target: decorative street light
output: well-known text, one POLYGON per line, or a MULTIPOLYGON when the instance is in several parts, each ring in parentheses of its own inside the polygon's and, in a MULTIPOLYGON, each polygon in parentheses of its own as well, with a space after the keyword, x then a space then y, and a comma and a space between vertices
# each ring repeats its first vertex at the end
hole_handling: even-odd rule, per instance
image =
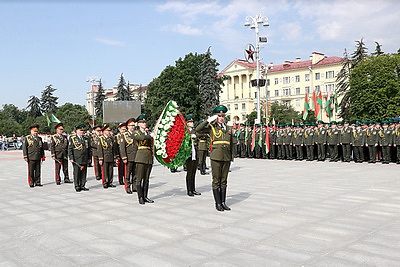
MULTIPOLYGON (((265 27, 269 27, 268 18, 260 15, 256 15, 255 17, 248 16, 246 17, 246 21, 244 25, 245 26, 255 30, 256 36, 256 45, 255 49, 256 65, 256 75, 257 81, 256 79, 257 93, 257 118, 255 122, 256 123, 261 123, 261 118, 260 97, 260 86, 264 86, 265 84, 265 80, 261 81, 260 79, 259 66, 260 57, 259 56, 260 42, 267 42, 267 38, 265 37, 259 37, 259 24, 261 24, 265 27)), ((268 103, 265 104, 267 104, 266 108, 268 109, 268 103)))
POLYGON ((87 79, 86 82, 90 82, 91 84, 91 97, 92 113, 92 126, 94 126, 95 112, 94 94, 94 85, 95 83, 101 81, 97 78, 92 76, 87 79))

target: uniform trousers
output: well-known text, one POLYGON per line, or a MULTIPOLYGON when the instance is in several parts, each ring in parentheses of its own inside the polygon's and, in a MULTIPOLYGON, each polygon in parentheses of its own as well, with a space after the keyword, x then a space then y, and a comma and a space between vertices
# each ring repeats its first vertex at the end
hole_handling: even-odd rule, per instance
POLYGON ((229 161, 223 161, 211 160, 212 176, 212 188, 215 189, 222 188, 226 188, 227 186, 227 179, 230 166, 231 162, 229 161))
POLYGON ((33 185, 41 184, 41 180, 40 182, 41 176, 41 160, 29 160, 28 163, 28 182, 30 186, 33 185))

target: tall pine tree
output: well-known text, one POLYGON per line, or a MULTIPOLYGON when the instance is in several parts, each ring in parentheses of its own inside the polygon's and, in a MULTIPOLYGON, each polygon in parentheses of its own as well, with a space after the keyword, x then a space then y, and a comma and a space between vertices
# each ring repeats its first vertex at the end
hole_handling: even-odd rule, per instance
POLYGON ((382 46, 378 43, 380 42, 375 41, 376 46, 374 54, 373 52, 372 55, 377 56, 383 55, 384 53, 381 48, 382 46))
POLYGON ((127 89, 127 85, 122 72, 121 74, 118 85, 117 89, 116 100, 117 101, 124 101, 129 99, 129 92, 127 89))
POLYGON ((42 116, 41 107, 41 102, 39 98, 35 96, 31 95, 29 99, 27 108, 29 113, 29 116, 36 118, 42 116))
POLYGON ((55 112, 58 102, 58 97, 53 96, 53 94, 56 90, 57 89, 53 88, 51 84, 47 86, 46 87, 42 92, 41 99, 40 98, 41 106, 42 113, 55 112))
POLYGON ((218 64, 216 60, 211 57, 210 47, 208 49, 203 58, 200 69, 200 77, 199 92, 201 99, 200 107, 201 109, 201 116, 204 117, 209 115, 212 111, 219 103, 219 95, 222 89, 221 87, 222 79, 218 77, 218 64))
POLYGON ((98 91, 95 98, 95 112, 96 118, 103 118, 103 102, 105 99, 106 98, 105 91, 102 84, 102 80, 100 79, 98 86, 98 91))

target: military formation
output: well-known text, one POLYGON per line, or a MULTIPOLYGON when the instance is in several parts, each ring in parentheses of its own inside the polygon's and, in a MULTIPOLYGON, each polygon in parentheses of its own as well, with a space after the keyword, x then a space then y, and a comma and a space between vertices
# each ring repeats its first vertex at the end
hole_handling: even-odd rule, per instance
POLYGON ((306 123, 303 125, 296 124, 274 125, 271 124, 262 126, 258 124, 249 126, 242 124, 236 124, 233 131, 235 138, 236 148, 235 157, 246 158, 261 158, 266 159, 289 160, 324 161, 328 159, 331 162, 348 162, 353 161, 357 163, 367 162, 372 163, 380 162, 383 164, 395 163, 400 164, 400 121, 396 121, 390 119, 381 122, 363 121, 357 120, 352 124, 347 120, 337 122, 333 121, 326 123, 319 121, 316 123, 306 123))

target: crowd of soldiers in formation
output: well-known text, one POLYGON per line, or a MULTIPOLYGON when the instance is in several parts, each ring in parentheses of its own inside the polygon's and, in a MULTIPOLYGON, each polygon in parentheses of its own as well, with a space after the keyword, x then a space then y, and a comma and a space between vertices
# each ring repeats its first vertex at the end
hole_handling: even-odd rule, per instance
POLYGON ((352 160, 357 163, 365 162, 372 163, 380 162, 386 165, 393 161, 400 165, 400 121, 395 121, 389 118, 387 121, 377 122, 357 120, 354 124, 350 124, 347 120, 337 122, 332 120, 329 124, 320 121, 313 123, 306 123, 303 125, 295 125, 289 124, 274 126, 270 124, 266 127, 261 127, 261 125, 247 126, 245 124, 235 125, 234 129, 236 145, 236 157, 245 158, 256 158, 286 160, 300 160, 314 161, 312 160, 325 161, 328 157, 330 162, 335 162, 339 161, 348 162, 352 160))

